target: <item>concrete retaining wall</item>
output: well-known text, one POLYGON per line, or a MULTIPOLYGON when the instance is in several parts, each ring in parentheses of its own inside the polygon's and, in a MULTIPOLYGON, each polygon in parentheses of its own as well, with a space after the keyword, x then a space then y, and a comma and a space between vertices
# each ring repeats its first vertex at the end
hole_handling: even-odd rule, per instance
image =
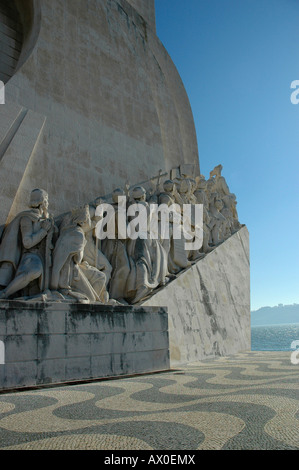
POLYGON ((169 368, 168 318, 166 309, 161 308, 115 307, 98 305, 25 303, 13 301, 0 302, 0 339, 5 345, 5 364, 0 366, 0 389, 5 389, 98 378, 164 370, 169 368))
POLYGON ((169 319, 170 360, 172 366, 205 359, 211 357, 229 355, 251 349, 250 302, 250 274, 249 251, 249 236, 247 228, 243 228, 219 246, 204 258, 182 273, 172 283, 143 303, 145 307, 160 305, 167 306, 169 319))

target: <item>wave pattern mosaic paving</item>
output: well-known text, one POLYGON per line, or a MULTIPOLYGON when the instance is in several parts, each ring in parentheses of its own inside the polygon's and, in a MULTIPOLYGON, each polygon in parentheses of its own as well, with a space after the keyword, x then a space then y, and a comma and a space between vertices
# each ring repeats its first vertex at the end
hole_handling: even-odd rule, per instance
POLYGON ((299 450, 299 365, 292 365, 289 352, 251 352, 189 364, 182 369, 157 374, 41 389, 0 395, 0 448, 8 450, 14 449, 29 450, 174 450, 277 449, 299 450))

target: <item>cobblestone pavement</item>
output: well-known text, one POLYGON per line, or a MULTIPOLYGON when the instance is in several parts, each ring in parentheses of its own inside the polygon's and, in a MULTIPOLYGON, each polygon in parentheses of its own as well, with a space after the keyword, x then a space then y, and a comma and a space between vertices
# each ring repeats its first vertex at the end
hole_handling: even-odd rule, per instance
POLYGON ((158 374, 47 388, 0 395, 0 449, 57 450, 81 449, 102 450, 161 450, 240 449, 299 450, 299 365, 292 365, 289 352, 250 352, 228 357, 189 364, 181 369, 158 374))

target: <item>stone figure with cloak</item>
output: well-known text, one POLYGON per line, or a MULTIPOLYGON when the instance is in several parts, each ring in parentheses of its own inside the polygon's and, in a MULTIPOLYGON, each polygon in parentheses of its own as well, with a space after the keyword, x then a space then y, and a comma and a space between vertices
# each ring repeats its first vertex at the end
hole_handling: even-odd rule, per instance
MULTIPOLYGON (((120 216, 119 212, 121 208, 118 203, 119 201, 118 197, 124 197, 126 192, 119 187, 112 192, 112 206, 114 210, 112 217, 114 218, 115 236, 113 239, 108 237, 102 240, 102 251, 112 268, 109 290, 110 298, 114 299, 122 303, 126 303, 127 290, 126 289, 128 277, 130 273, 130 264, 127 251, 127 233, 118 233, 118 229, 119 225, 118 220, 120 216)), ((126 210, 125 206, 122 210, 126 210)))
MULTIPOLYGON (((137 240, 131 239, 128 241, 127 250, 131 267, 129 276, 127 282, 127 299, 133 304, 138 303, 151 293, 156 288, 165 285, 167 281, 168 267, 168 255, 158 239, 151 239, 148 232, 143 236, 138 236, 137 240)), ((145 207, 147 214, 147 230, 148 230, 150 219, 149 206, 146 200, 146 190, 142 187, 135 187, 132 191, 132 195, 133 203, 141 204, 145 207)))
POLYGON ((36 189, 31 192, 29 204, 29 210, 19 213, 4 230, 0 247, 0 284, 3 289, 0 293, 0 298, 11 298, 17 294, 24 297, 37 295, 48 287, 47 284, 48 280, 50 252, 52 248, 52 240, 54 225, 54 221, 49 219, 48 208, 48 194, 43 189, 36 189))
POLYGON ((84 207, 73 210, 71 214, 66 216, 61 225, 60 230, 60 234, 55 246, 53 254, 53 264, 51 280, 51 290, 58 291, 67 298, 73 298, 79 301, 102 302, 101 296, 105 288, 106 280, 106 275, 93 266, 90 266, 84 259, 84 251, 87 241, 85 235, 85 231, 90 231, 91 223, 88 204, 84 207))
POLYGON ((180 197, 175 184, 172 180, 166 180, 163 185, 163 190, 159 196, 159 200, 158 201, 160 205, 166 205, 168 208, 172 206, 174 208, 174 212, 170 212, 169 217, 169 239, 163 237, 162 244, 167 253, 168 263, 168 270, 170 274, 174 275, 178 273, 183 269, 185 269, 191 264, 188 259, 188 254, 185 248, 185 237, 177 238, 174 237, 174 224, 182 225, 181 207, 183 206, 183 201, 180 197))

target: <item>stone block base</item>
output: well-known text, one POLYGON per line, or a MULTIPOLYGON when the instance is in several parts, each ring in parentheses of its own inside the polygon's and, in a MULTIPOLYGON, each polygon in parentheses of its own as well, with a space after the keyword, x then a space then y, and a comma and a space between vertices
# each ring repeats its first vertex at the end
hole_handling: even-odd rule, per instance
POLYGON ((129 307, 117 307, 97 305, 28 303, 12 301, 0 302, 0 338, 5 351, 4 365, 0 365, 0 389, 11 389, 66 382, 151 372, 169 369, 169 350, 167 310, 163 308, 129 307))

